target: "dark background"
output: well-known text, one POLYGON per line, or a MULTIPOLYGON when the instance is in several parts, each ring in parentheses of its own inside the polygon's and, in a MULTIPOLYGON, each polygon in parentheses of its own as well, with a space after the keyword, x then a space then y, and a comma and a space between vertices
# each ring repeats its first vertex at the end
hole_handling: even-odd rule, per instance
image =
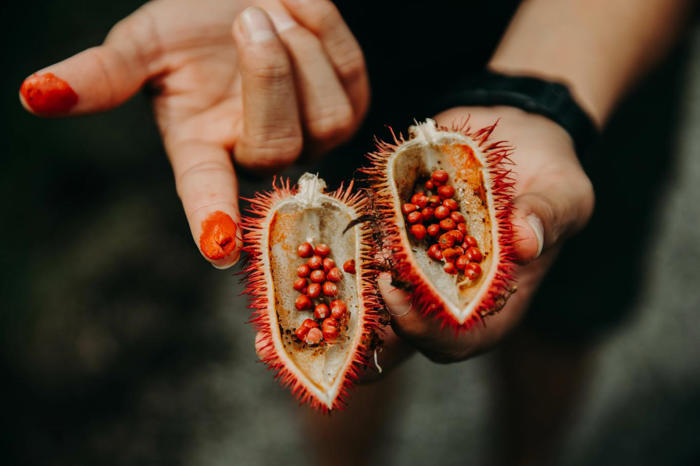
MULTIPOLYGON (((40 120, 22 111, 16 93, 23 79, 33 71, 102 41, 110 26, 141 4, 136 1, 108 2, 64 1, 15 4, 2 7, 5 72, 2 78, 3 168, 0 172, 1 249, 0 368, 3 402, 0 463, 54 465, 99 464, 303 464, 307 459, 294 405, 254 357, 252 329, 245 325, 248 313, 234 273, 215 271, 200 258, 192 243, 147 101, 141 94, 120 108, 101 115, 64 120, 40 120)), ((598 208, 592 225, 570 245, 538 301, 528 323, 550 338, 597 344, 596 369, 571 430, 561 464, 691 464, 700 458, 700 380, 698 312, 700 305, 700 245, 700 38, 697 27, 672 55, 622 106, 596 150, 598 162, 589 170, 597 186, 598 208)), ((490 356, 457 365, 437 367, 417 357, 403 369, 404 384, 413 388, 397 394, 400 408, 380 440, 383 456, 390 464, 481 464, 493 439, 490 356)), ((268 185, 269 180, 243 182, 244 194, 268 185)))

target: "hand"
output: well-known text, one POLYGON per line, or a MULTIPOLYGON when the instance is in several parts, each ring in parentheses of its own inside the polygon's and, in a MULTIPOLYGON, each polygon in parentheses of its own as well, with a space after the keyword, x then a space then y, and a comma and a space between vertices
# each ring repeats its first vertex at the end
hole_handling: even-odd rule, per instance
POLYGON ((22 85, 21 98, 26 109, 41 116, 67 116, 103 111, 121 104, 146 84, 154 91, 153 104, 158 125, 174 172, 177 188, 194 238, 206 258, 219 268, 231 266, 238 259, 241 245, 238 203, 238 188, 230 152, 238 165, 257 172, 275 171, 295 161, 302 152, 323 153, 353 135, 368 107, 369 89, 362 51, 334 5, 328 0, 263 0, 255 3, 262 8, 247 8, 253 1, 218 1, 154 0, 114 26, 104 43, 31 75, 22 85))
MULTIPOLYGON (((460 361, 487 350, 496 344, 519 322, 540 281, 548 269, 565 239, 585 225, 592 214, 594 196, 591 184, 578 162, 570 136, 560 126, 546 118, 509 107, 474 107, 452 109, 437 115, 436 120, 441 125, 450 127, 454 121, 463 122, 470 114, 470 127, 476 128, 484 127, 501 118, 492 136, 496 140, 506 140, 515 147, 512 158, 516 178, 513 220, 516 232, 517 278, 518 289, 501 311, 486 319, 487 326, 478 326, 468 332, 456 334, 451 328, 441 329, 438 321, 423 316, 411 307, 410 295, 391 286, 391 278, 388 273, 380 275, 379 286, 391 315, 391 328, 386 328, 385 347, 380 354, 380 365, 385 369, 390 368, 405 358, 413 347, 434 361, 443 363, 460 361)), ((375 378, 377 372, 370 368, 363 376, 363 380, 375 378)))

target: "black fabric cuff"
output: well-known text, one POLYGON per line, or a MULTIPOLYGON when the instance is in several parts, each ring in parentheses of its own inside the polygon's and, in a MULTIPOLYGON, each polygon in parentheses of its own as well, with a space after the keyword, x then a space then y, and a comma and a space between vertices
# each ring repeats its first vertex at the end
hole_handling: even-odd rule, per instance
POLYGON ((575 101, 566 85, 533 77, 505 75, 488 71, 471 76, 460 84, 459 89, 449 93, 437 104, 441 107, 438 111, 457 106, 486 106, 507 105, 547 117, 561 126, 570 134, 580 161, 585 167, 590 162, 588 149, 598 136, 599 132, 590 117, 575 101))

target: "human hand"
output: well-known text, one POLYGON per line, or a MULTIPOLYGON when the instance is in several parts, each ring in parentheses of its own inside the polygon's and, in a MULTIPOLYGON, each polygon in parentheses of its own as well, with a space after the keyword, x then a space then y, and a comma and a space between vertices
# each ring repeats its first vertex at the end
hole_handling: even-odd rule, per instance
POLYGON ((204 256, 215 266, 223 269, 237 262, 242 241, 239 229, 238 186, 230 153, 239 166, 259 173, 277 170, 295 161, 302 152, 321 154, 349 138, 359 125, 368 107, 369 89, 362 51, 334 5, 328 0, 193 1, 183 0, 156 0, 144 5, 112 28, 104 43, 37 72, 24 81, 19 95, 26 109, 40 116, 69 116, 104 111, 123 103, 145 85, 152 90, 155 115, 174 173, 177 188, 194 238, 204 256), (254 4, 260 8, 246 8, 254 4))
MULTIPOLYGON (((469 115, 471 128, 483 127, 501 119, 491 138, 506 140, 516 148, 511 157, 516 175, 514 206, 515 252, 518 265, 516 270, 518 289, 500 312, 486 318, 486 326, 477 326, 467 332, 456 333, 450 328, 442 328, 437 320, 422 316, 418 311, 412 308, 409 294, 391 286, 391 277, 387 272, 379 277, 379 287, 391 315, 391 326, 385 329, 385 347, 379 355, 380 365, 386 369, 398 364, 415 348, 433 361, 444 363, 460 361, 485 351, 497 344, 521 319, 540 281, 552 263, 566 238, 584 226, 592 213, 594 196, 591 184, 578 162, 571 139, 566 131, 549 119, 510 107, 465 107, 448 110, 435 117, 440 125, 450 127, 456 122, 463 122, 469 115)), ((377 372, 369 368, 362 377, 366 381, 377 377, 377 372)))

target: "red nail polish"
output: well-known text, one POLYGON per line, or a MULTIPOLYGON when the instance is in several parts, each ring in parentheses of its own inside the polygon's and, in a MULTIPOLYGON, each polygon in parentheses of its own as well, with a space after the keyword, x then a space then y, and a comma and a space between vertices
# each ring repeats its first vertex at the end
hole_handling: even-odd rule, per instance
POLYGON ((27 78, 21 86, 20 91, 23 98, 27 105, 36 113, 42 115, 55 115, 67 113, 78 101, 78 96, 68 83, 51 73, 45 73, 43 74, 34 74, 27 78))
POLYGON ((237 225, 229 215, 221 211, 215 211, 206 218, 202 223, 202 232, 200 236, 200 249, 206 257, 212 260, 222 259, 229 255, 236 247, 236 239, 237 225))

